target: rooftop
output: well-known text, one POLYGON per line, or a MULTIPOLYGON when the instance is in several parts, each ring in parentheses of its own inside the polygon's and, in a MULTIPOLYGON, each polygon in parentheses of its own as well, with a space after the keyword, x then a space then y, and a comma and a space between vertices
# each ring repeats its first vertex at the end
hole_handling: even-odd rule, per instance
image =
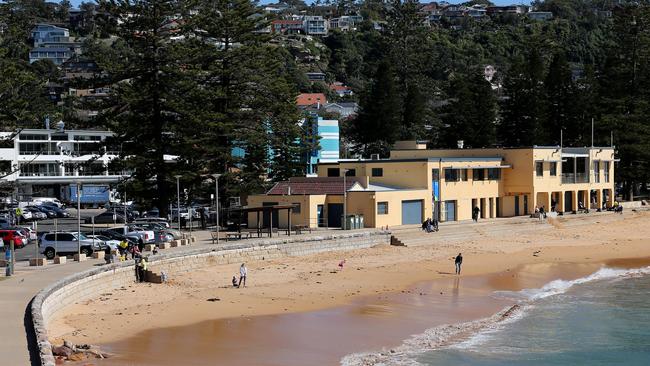
MULTIPOLYGON (((344 195, 344 177, 295 177, 285 181, 276 183, 267 193, 267 195, 328 195, 326 194, 340 195, 344 195)), ((361 179, 354 177, 346 177, 345 182, 345 189, 348 190, 361 179)))

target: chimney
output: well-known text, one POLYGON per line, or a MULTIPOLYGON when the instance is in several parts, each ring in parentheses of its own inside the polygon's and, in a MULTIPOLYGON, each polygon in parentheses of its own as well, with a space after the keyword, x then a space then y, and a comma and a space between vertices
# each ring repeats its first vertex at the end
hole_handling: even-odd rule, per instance
POLYGON ((464 147, 464 140, 459 140, 458 139, 457 144, 458 149, 463 149, 464 147))

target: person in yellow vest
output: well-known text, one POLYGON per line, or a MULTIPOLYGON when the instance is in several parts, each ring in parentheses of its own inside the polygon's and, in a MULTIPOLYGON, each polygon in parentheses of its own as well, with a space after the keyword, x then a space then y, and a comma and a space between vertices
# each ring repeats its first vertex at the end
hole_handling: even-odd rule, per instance
POLYGON ((145 278, 147 269, 147 261, 145 257, 142 257, 139 263, 138 262, 139 276, 139 282, 145 282, 145 278))
POLYGON ((120 257, 120 261, 125 261, 126 259, 127 254, 128 250, 128 244, 126 240, 124 239, 120 241, 118 251, 119 249, 120 257))

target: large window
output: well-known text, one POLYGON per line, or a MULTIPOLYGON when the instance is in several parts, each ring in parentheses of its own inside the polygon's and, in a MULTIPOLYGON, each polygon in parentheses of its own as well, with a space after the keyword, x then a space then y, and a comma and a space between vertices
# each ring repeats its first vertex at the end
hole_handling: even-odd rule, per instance
POLYGON ((301 204, 299 203, 294 202, 293 204, 292 202, 293 208, 292 213, 296 214, 300 214, 301 212, 301 204))
POLYGON ((372 176, 375 177, 382 177, 383 175, 383 168, 372 168, 372 176))
POLYGON ((593 164, 594 182, 595 183, 600 183, 600 162, 598 161, 594 161, 593 164))
POLYGON ((330 177, 339 177, 340 175, 340 169, 338 168, 328 168, 327 171, 327 176, 330 177))
POLYGON ((549 169, 551 177, 552 176, 557 176, 557 162, 551 162, 550 165, 550 169, 549 169))
POLYGON ((445 174, 445 181, 450 182, 456 182, 460 180, 459 170, 455 169, 447 168, 444 170, 445 174))
POLYGON ((488 180, 500 180, 501 175, 501 171, 500 168, 489 168, 488 171, 488 180))
POLYGON ((473 169, 473 180, 476 181, 480 181, 485 180, 485 169, 473 169))
POLYGON ((610 181, 610 162, 603 162, 604 178, 605 183, 609 183, 610 181))
POLYGON ((60 175, 59 165, 55 163, 46 164, 48 163, 29 163, 20 165, 20 176, 56 176, 60 175))
POLYGON ((379 215, 383 215, 388 214, 388 202, 378 202, 377 205, 377 214, 379 215))
POLYGON ((535 164, 536 176, 538 177, 542 177, 543 175, 543 162, 536 162, 535 164))

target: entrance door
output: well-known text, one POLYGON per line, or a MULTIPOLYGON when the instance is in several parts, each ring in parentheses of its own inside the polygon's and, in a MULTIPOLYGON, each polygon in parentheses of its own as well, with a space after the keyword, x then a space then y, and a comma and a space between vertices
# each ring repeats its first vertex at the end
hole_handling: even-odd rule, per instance
POLYGON ((529 210, 528 209, 528 195, 524 195, 523 197, 524 211, 524 215, 528 214, 529 210))
POLYGON ((326 224, 324 220, 324 205, 317 205, 317 223, 318 227, 322 227, 326 226, 326 224))
POLYGON ((342 227, 342 221, 341 221, 343 213, 343 204, 328 204, 327 207, 328 227, 342 227))
POLYGON ((421 224, 424 220, 422 216, 423 214, 423 200, 410 200, 406 201, 402 201, 402 225, 421 224))
POLYGON ((514 199, 515 216, 519 216, 520 215, 519 204, 519 196, 515 196, 514 199))
POLYGON ((564 210, 565 212, 569 212, 573 211, 573 202, 572 200, 573 196, 572 191, 566 191, 564 194, 564 203, 565 201, 564 207, 565 205, 564 210))
POLYGON ((456 221, 456 201, 445 201, 446 216, 445 221, 456 221))
MULTIPOLYGON (((264 228, 268 228, 270 224, 271 212, 272 211, 266 211, 266 209, 263 213, 263 226, 264 228)), ((277 228, 278 226, 279 218, 279 214, 277 210, 275 210, 272 214, 272 223, 273 227, 277 228)), ((263 202, 262 206, 274 206, 279 204, 276 202, 263 202)))

